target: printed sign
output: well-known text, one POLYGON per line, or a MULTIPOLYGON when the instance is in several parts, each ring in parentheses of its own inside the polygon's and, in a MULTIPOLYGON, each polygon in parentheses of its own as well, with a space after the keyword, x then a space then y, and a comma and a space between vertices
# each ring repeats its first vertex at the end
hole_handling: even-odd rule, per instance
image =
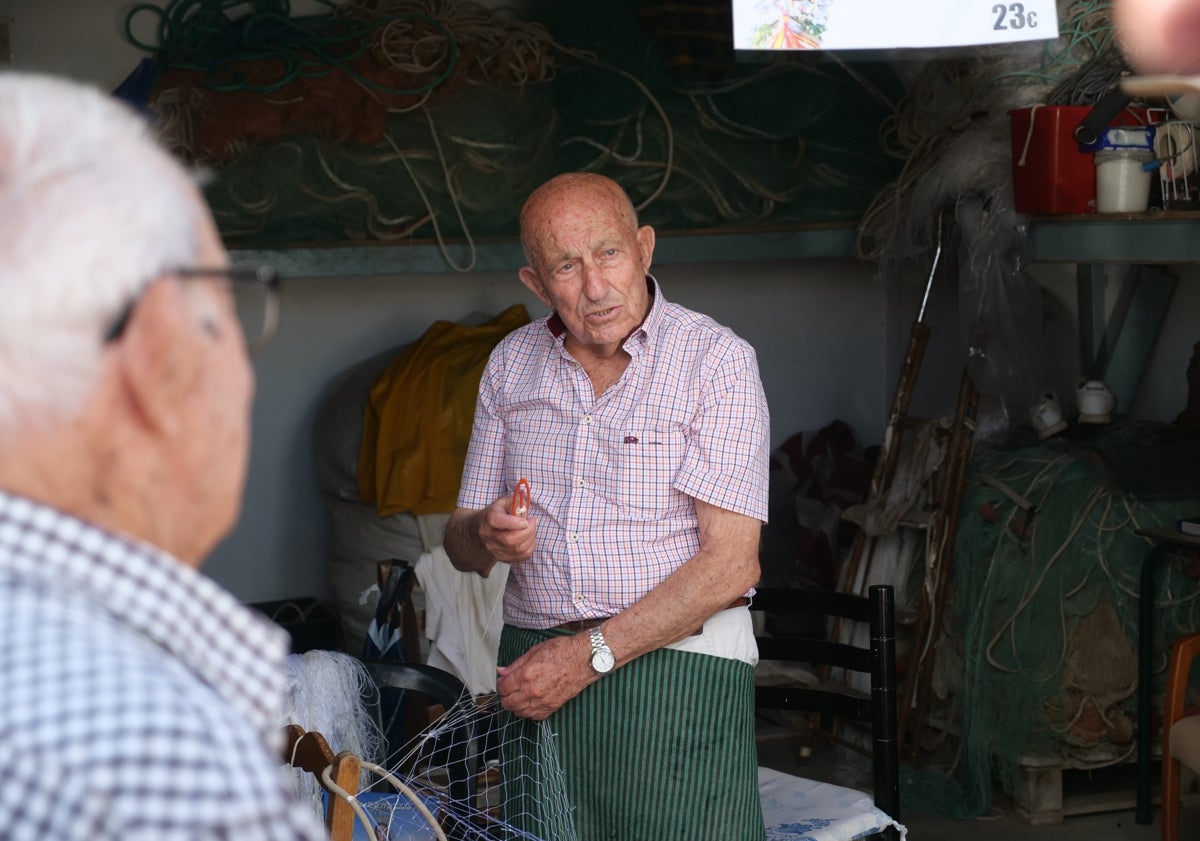
POLYGON ((951 47, 1053 39, 1059 36, 1056 0, 1022 0, 1018 3, 995 0, 733 0, 734 48, 748 50, 838 50, 951 47))

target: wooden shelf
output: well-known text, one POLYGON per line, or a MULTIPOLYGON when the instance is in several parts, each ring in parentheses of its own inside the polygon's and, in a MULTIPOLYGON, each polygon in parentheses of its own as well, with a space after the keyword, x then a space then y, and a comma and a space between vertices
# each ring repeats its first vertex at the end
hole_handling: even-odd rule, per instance
POLYGON ((1037 262, 1164 264, 1200 262, 1200 211, 1154 211, 1134 214, 1102 214, 1042 216, 1031 217, 1027 245, 1027 256, 1037 262))

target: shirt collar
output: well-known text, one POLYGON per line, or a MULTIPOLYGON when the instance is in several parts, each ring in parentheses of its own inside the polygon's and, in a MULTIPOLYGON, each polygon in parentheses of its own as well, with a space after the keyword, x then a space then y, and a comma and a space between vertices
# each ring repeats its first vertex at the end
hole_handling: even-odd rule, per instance
POLYGON ((284 664, 289 648, 287 633, 259 613, 243 605, 211 579, 155 546, 104 530, 59 510, 0 490, 0 570, 70 598, 86 600, 173 657, 222 696, 273 746, 281 740, 280 720, 288 684, 284 664))

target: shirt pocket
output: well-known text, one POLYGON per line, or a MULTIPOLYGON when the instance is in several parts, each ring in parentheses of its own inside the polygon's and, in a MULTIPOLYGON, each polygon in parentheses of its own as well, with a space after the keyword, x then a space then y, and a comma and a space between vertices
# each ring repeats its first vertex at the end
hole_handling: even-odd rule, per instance
POLYGON ((678 429, 658 430, 626 429, 617 442, 620 504, 624 514, 635 520, 653 520, 675 515, 685 506, 686 496, 675 489, 674 484, 682 466, 686 448, 686 439, 678 429))

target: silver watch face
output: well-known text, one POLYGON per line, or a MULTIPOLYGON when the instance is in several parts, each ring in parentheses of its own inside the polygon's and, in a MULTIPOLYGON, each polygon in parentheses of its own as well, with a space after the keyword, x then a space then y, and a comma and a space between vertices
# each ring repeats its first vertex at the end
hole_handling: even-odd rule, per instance
POLYGON ((612 670, 615 664, 615 659, 611 650, 605 647, 594 652, 592 658, 591 663, 592 667, 597 673, 604 674, 612 670))

